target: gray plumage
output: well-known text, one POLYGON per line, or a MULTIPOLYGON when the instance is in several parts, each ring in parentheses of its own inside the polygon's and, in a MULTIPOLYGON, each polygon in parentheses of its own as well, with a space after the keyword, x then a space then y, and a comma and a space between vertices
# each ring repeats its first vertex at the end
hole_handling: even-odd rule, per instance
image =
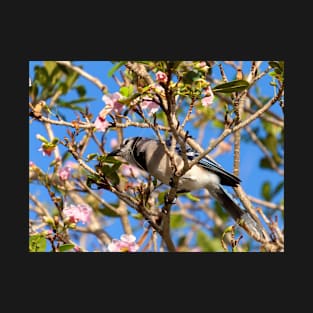
MULTIPOLYGON (((239 178, 223 169, 219 164, 205 157, 204 157, 181 177, 178 184, 178 192, 187 192, 204 188, 208 190, 211 196, 217 201, 229 212, 236 222, 243 221, 248 225, 249 229, 262 234, 260 227, 256 223, 247 212, 240 208, 221 185, 225 185, 235 187, 242 181, 239 178)), ((141 137, 131 137, 125 139, 120 147, 107 155, 112 156, 120 156, 130 163, 147 172, 163 183, 169 186, 172 175, 171 163, 169 158, 165 151, 164 147, 159 140, 141 137)), ((175 160, 179 171, 183 168, 184 164, 179 145, 175 147, 175 160)), ((186 155, 188 160, 192 160, 200 154, 186 144, 186 155)), ((171 142, 169 139, 166 143, 170 149, 171 142)))

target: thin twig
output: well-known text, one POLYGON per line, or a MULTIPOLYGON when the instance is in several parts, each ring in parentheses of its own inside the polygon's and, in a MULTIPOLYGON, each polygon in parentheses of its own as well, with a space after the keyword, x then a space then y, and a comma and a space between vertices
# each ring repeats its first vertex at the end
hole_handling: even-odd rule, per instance
POLYGON ((106 85, 105 85, 97 78, 91 75, 80 68, 80 67, 72 65, 70 61, 56 61, 56 63, 67 67, 76 72, 96 85, 101 91, 105 93, 108 89, 106 85))
MULTIPOLYGON (((248 118, 237 125, 231 129, 225 129, 223 132, 215 141, 210 144, 208 148, 199 154, 199 156, 189 163, 190 168, 191 167, 196 164, 204 157, 210 152, 222 141, 228 136, 232 133, 233 133, 245 127, 256 119, 266 111, 280 98, 282 94, 284 89, 284 85, 282 85, 277 95, 274 97, 269 101, 261 108, 248 118)), ((181 136, 185 133, 181 130, 180 134, 181 136)), ((192 141, 193 140, 187 140, 188 143, 192 141)))
POLYGON ((250 195, 247 195, 248 199, 253 202, 259 205, 261 205, 274 210, 278 210, 282 212, 284 211, 284 206, 282 205, 277 204, 267 201, 257 198, 254 197, 250 195))

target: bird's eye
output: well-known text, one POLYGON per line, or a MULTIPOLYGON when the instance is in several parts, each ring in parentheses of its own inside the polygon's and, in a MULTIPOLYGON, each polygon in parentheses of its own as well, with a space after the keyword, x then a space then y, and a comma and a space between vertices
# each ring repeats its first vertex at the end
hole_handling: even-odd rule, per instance
POLYGON ((127 144, 129 141, 129 139, 125 139, 124 141, 124 145, 128 145, 127 144))

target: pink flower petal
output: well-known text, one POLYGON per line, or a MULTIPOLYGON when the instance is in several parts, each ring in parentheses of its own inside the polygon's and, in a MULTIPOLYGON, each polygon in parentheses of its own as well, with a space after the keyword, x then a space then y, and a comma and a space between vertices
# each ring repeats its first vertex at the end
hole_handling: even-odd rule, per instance
POLYGON ((136 237, 135 236, 130 234, 131 235, 124 234, 120 236, 121 241, 125 243, 132 243, 136 241, 136 237))
POLYGON ((116 138, 112 138, 114 139, 111 139, 110 143, 110 147, 113 149, 117 147, 118 146, 118 142, 116 138))
POLYGON ((107 248, 109 252, 120 252, 120 247, 119 242, 117 242, 113 239, 111 243, 109 244, 108 244, 107 248))
POLYGON ((151 116, 155 113, 160 109, 160 106, 156 103, 154 101, 144 100, 141 104, 142 109, 146 109, 148 111, 148 115, 151 116))
POLYGON ((158 71, 156 74, 156 80, 159 82, 166 83, 168 81, 168 77, 167 77, 166 73, 162 72, 163 71, 158 71))
POLYGON ((131 165, 123 164, 121 167, 122 174, 125 176, 129 177, 133 177, 135 178, 139 176, 139 171, 136 167, 131 165))
POLYGON ((104 119, 99 116, 98 116, 95 121, 94 124, 96 129, 100 131, 105 132, 108 127, 111 124, 104 119))
POLYGON ((106 95, 103 95, 102 99, 105 103, 107 107, 111 107, 113 110, 114 104, 114 103, 112 99, 110 99, 112 98, 106 95))
POLYGON ((205 97, 201 99, 202 104, 205 108, 206 107, 210 106, 213 102, 214 96, 208 96, 210 97, 205 97))
POLYGON ((116 92, 109 96, 105 95, 102 98, 102 99, 106 104, 106 109, 109 110, 113 110, 117 113, 121 113, 121 110, 122 112, 124 106, 122 103, 118 102, 122 97, 122 95, 120 93, 116 92))
POLYGON ((88 205, 84 204, 80 204, 76 206, 71 204, 69 207, 67 203, 65 203, 63 211, 63 213, 66 217, 70 218, 70 220, 76 223, 80 221, 83 223, 84 223, 88 222, 91 214, 92 210, 88 205))

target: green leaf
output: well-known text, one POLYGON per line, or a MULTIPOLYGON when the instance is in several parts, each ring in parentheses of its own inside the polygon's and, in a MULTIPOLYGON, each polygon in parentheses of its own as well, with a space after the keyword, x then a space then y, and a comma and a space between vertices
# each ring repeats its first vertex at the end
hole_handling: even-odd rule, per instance
POLYGON ((213 252, 220 251, 222 250, 221 243, 219 239, 215 238, 210 239, 207 234, 206 234, 202 231, 200 229, 197 233, 196 241, 197 245, 198 246, 205 252, 213 252))
POLYGON ((60 99, 57 99, 56 103, 57 103, 59 107, 70 108, 68 109, 77 110, 81 110, 82 108, 78 106, 74 105, 76 104, 84 102, 90 102, 95 100, 95 98, 82 98, 78 99, 69 101, 64 101, 60 99))
POLYGON ((264 120, 262 120, 262 123, 265 130, 270 134, 276 136, 282 132, 282 127, 278 126, 279 125, 275 125, 272 123, 268 122, 264 120))
POLYGON ((86 162, 88 162, 92 160, 97 157, 98 154, 96 153, 90 153, 92 154, 88 154, 86 158, 86 162))
POLYGON ((245 80, 236 80, 229 82, 220 84, 214 87, 212 90, 215 94, 215 92, 225 93, 229 93, 242 91, 248 88, 249 87, 249 83, 245 80))
POLYGON ((59 105, 68 106, 74 104, 76 104, 84 102, 90 102, 95 100, 95 98, 79 98, 79 99, 68 101, 67 102, 61 101, 58 102, 59 105))
POLYGON ((49 83, 50 80, 48 72, 46 68, 38 66, 34 66, 36 67, 34 68, 35 74, 34 81, 38 81, 43 87, 47 87, 49 83))
POLYGON ((262 196, 265 200, 270 201, 271 199, 271 185, 269 181, 265 181, 262 186, 262 196))
POLYGON ((186 84, 191 84, 195 81, 202 77, 201 73, 198 73, 194 71, 190 71, 186 73, 183 77, 182 81, 186 84))
POLYGON ((68 90, 71 89, 76 80, 78 79, 79 75, 77 72, 72 71, 68 76, 65 82, 67 86, 68 90))
POLYGON ((262 140, 266 147, 272 152, 273 156, 277 155, 277 146, 278 142, 277 137, 269 133, 266 138, 262 140))
POLYGON ((44 61, 43 64, 44 62, 44 67, 45 67, 49 76, 51 76, 52 73, 55 68, 56 68, 57 64, 55 61, 44 61))
POLYGON ((52 86, 52 90, 58 82, 59 83, 60 83, 60 79, 63 75, 63 74, 59 67, 57 65, 52 71, 50 75, 51 82, 50 85, 52 86))
POLYGON ((75 90, 76 90, 79 96, 80 97, 84 97, 86 93, 86 89, 85 86, 81 85, 77 85, 79 86, 75 86, 75 90))
POLYGON ((60 246, 58 247, 60 248, 58 248, 60 252, 64 252, 72 249, 76 246, 73 244, 64 244, 60 246))
POLYGON ((184 227, 186 223, 185 224, 185 220, 183 216, 179 214, 174 214, 176 215, 171 215, 170 220, 170 228, 175 229, 184 227))
POLYGON ((127 105, 138 97, 141 96, 141 93, 137 93, 139 92, 135 93, 129 97, 128 98, 120 99, 117 101, 120 103, 127 105))
POLYGON ((59 142, 59 139, 56 137, 54 138, 53 139, 51 142, 54 146, 55 145, 59 142))
POLYGON ((280 62, 276 61, 270 61, 269 64, 275 71, 277 74, 281 74, 283 71, 283 66, 280 65, 284 65, 280 62))
POLYGON ((201 200, 197 197, 193 195, 189 192, 190 193, 186 193, 185 196, 190 200, 194 202, 197 202, 201 200))
POLYGON ((46 250, 46 244, 47 242, 44 236, 40 234, 36 234, 29 237, 29 251, 32 252, 45 252, 46 250))
POLYGON ((273 68, 274 72, 275 73, 271 72, 270 71, 269 75, 274 77, 278 79, 278 80, 282 82, 284 79, 284 61, 271 61, 270 60, 269 65, 273 68))
POLYGON ((117 165, 111 166, 113 167, 106 165, 102 165, 101 170, 102 172, 105 176, 107 178, 115 185, 119 184, 120 180, 118 174, 116 172, 117 168, 117 165))
POLYGON ((232 225, 230 226, 228 226, 223 232, 221 238, 221 244, 224 249, 224 250, 228 251, 227 246, 224 240, 225 235, 228 233, 233 231, 234 229, 232 225))
POLYGON ((275 197, 280 191, 284 186, 284 181, 281 181, 275 188, 271 193, 271 198, 275 197))
POLYGON ((102 162, 111 164, 118 165, 117 169, 120 165, 121 167, 122 162, 116 159, 112 156, 103 156, 104 158, 100 161, 102 162))
POLYGON ((224 129, 225 126, 224 123, 216 119, 217 120, 213 120, 212 123, 212 125, 217 128, 224 129))
POLYGON ((112 77, 113 74, 121 67, 127 63, 126 61, 122 61, 117 63, 109 70, 108 75, 108 77, 112 77))
POLYGON ((158 205, 160 205, 164 204, 164 200, 165 196, 167 193, 167 191, 163 191, 165 192, 160 192, 158 195, 158 205))
POLYGON ((37 134, 36 136, 36 140, 37 139, 43 142, 43 143, 48 144, 49 142, 47 139, 40 134, 37 134))
POLYGON ((119 91, 121 95, 122 94, 125 98, 126 96, 126 98, 132 95, 134 89, 133 85, 129 85, 128 87, 126 86, 122 86, 119 91))
POLYGON ((92 184, 96 184, 96 182, 98 182, 100 178, 99 177, 99 176, 94 175, 90 175, 87 177, 86 184, 87 186, 92 189, 92 184))
POLYGON ((272 169, 272 167, 268 159, 269 158, 263 157, 264 158, 260 159, 259 166, 262 168, 272 169))
MULTIPOLYGON (((116 213, 109 208, 108 207, 104 207, 104 208, 99 209, 99 212, 102 214, 106 216, 113 217, 120 217, 120 215, 116 213)), ((117 206, 110 204, 115 207, 117 206)))
POLYGON ((144 218, 142 214, 140 213, 132 213, 131 216, 136 219, 141 220, 145 219, 144 218))

